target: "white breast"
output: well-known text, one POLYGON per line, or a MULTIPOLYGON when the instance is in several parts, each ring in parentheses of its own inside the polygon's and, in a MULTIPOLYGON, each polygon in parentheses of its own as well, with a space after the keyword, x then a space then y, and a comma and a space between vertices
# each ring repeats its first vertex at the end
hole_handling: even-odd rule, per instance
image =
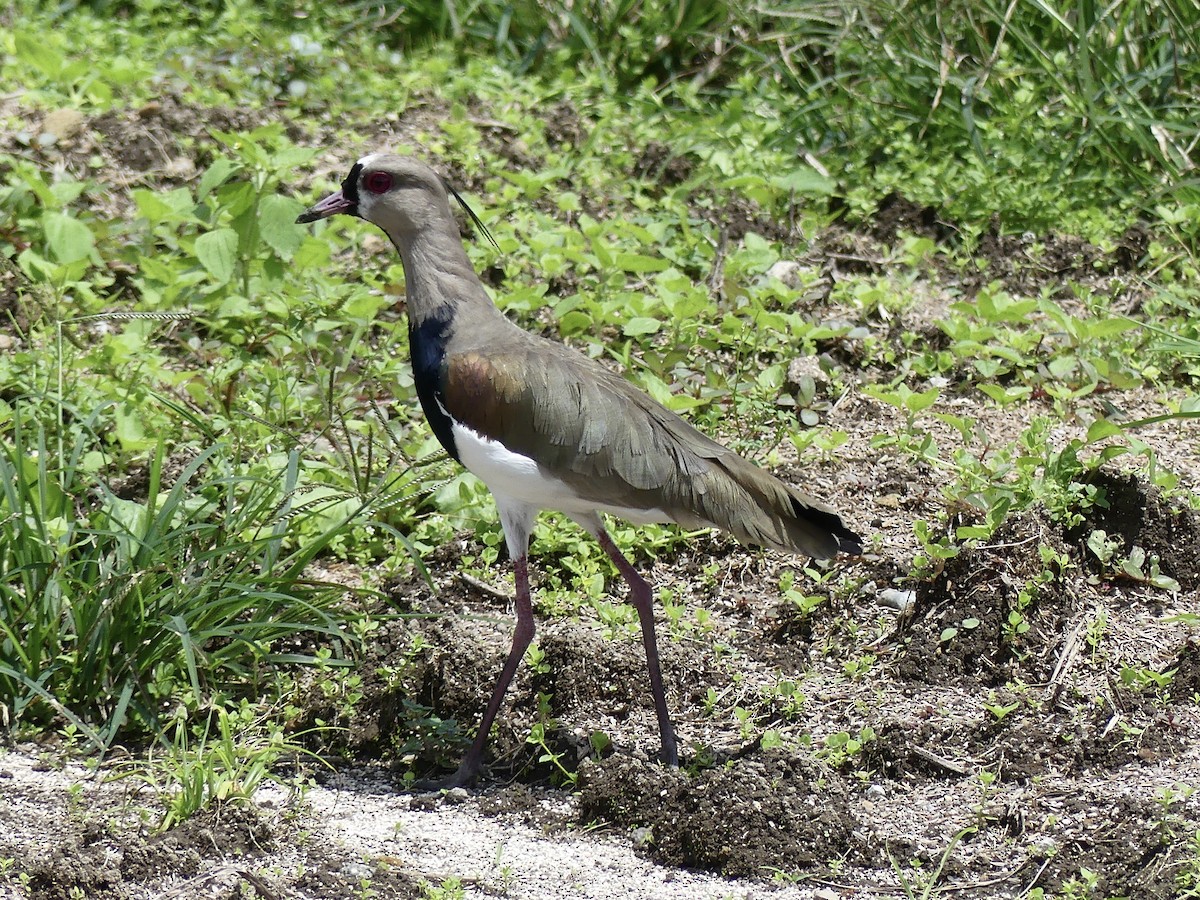
POLYGON ((487 485, 493 493, 541 509, 556 510, 570 514, 609 513, 635 523, 668 522, 673 519, 661 509, 637 509, 596 502, 582 498, 569 485, 548 472, 533 459, 510 450, 499 442, 488 438, 453 420, 452 427, 455 446, 461 463, 487 485))

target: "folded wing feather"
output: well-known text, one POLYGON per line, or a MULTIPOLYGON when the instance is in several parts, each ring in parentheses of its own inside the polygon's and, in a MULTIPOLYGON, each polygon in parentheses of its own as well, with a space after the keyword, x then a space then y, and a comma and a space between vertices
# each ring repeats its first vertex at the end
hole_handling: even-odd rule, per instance
POLYGON ((467 350, 450 356, 445 363, 443 401, 451 417, 513 451, 536 459, 544 470, 566 484, 580 497, 603 506, 662 510, 685 527, 718 527, 744 542, 826 559, 838 551, 861 552, 859 540, 829 507, 803 494, 719 444, 603 366, 563 346, 531 338, 499 354, 467 350))

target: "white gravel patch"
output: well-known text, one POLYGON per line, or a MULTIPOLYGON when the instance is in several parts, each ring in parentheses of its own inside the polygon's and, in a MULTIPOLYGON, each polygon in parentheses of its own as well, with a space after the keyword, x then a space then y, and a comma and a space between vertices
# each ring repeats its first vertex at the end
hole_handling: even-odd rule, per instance
MULTIPOLYGON (((447 801, 401 793, 375 772, 339 773, 329 784, 309 788, 297 806, 280 786, 265 787, 256 798, 267 816, 277 816, 278 848, 270 853, 239 858, 204 857, 194 877, 169 876, 122 886, 130 900, 186 900, 238 896, 238 885, 256 879, 283 900, 304 900, 308 895, 294 886, 297 874, 333 856, 342 859, 348 895, 381 864, 437 887, 456 878, 466 898, 524 900, 754 900, 828 900, 855 895, 819 888, 732 879, 657 865, 636 853, 632 835, 564 830, 552 832, 481 812, 479 795, 461 793, 447 801)), ((49 754, 20 750, 0 754, 0 856, 44 856, 79 847, 79 826, 88 821, 108 823, 100 839, 105 857, 118 867, 126 847, 121 838, 137 832, 153 804, 135 792, 132 781, 106 782, 78 763, 56 764, 49 754)), ((571 821, 571 799, 565 794, 543 800, 550 821, 571 821)), ((0 900, 26 900, 34 896, 12 876, 0 880, 0 900)), ((375 899, 407 900, 374 883, 375 899)))

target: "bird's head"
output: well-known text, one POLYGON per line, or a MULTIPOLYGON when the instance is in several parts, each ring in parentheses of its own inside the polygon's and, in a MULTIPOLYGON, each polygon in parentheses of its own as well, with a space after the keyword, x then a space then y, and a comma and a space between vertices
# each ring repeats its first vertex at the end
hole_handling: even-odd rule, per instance
POLYGON ((364 157, 353 166, 339 189, 303 212, 295 222, 303 224, 341 213, 359 217, 380 227, 395 241, 402 241, 430 228, 441 227, 454 222, 449 207, 449 197, 454 196, 490 241, 491 236, 475 214, 449 183, 430 167, 416 160, 388 153, 376 153, 364 157))

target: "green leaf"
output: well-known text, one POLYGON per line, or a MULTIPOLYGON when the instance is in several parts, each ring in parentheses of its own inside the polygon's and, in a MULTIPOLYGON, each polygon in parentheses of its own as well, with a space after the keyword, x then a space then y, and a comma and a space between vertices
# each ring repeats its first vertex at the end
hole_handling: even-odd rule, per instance
POLYGON ((263 198, 259 206, 259 232, 263 241, 282 258, 289 259, 299 247, 306 233, 295 223, 295 219, 303 210, 302 204, 290 197, 272 194, 263 198))
POLYGON ((218 315, 223 319, 240 319, 261 318, 261 311, 253 306, 247 298, 237 295, 231 295, 224 298, 218 307, 218 315))
POLYGON ((139 215, 151 222, 157 222, 166 218, 173 212, 169 205, 162 200, 156 191, 139 189, 132 192, 132 196, 135 202, 139 215))
POLYGON ((1075 357, 1069 355, 1056 358, 1052 360, 1048 363, 1047 367, 1052 376, 1060 380, 1064 379, 1074 371, 1077 365, 1077 361, 1075 357))
POLYGON ((967 525, 957 527, 955 533, 956 537, 963 540, 970 539, 985 539, 990 537, 991 531, 988 527, 967 525))
POLYGON ((671 265, 668 261, 662 258, 633 253, 617 253, 615 257, 616 265, 623 271, 634 274, 641 274, 649 272, 659 272, 666 269, 671 265))
POLYGON ((44 231, 51 254, 60 263, 65 264, 84 259, 90 254, 95 243, 94 237, 87 225, 77 219, 60 212, 52 212, 44 217, 44 231))
POLYGON ((1163 590, 1177 593, 1182 590, 1177 580, 1161 573, 1151 574, 1149 581, 1153 586, 1163 590))
POLYGON ((367 322, 372 322, 380 310, 391 303, 391 299, 384 294, 374 294, 367 291, 360 291, 352 295, 343 308, 344 315, 349 319, 367 322))
POLYGON ((195 242, 195 253, 200 262, 218 284, 228 283, 233 276, 238 238, 236 232, 229 228, 220 228, 201 235, 195 242))
POLYGON ((773 184, 777 187, 790 192, 803 195, 831 195, 836 187, 836 182, 812 169, 798 168, 772 178, 773 184))
POLYGON ((116 437, 123 449, 132 451, 143 450, 154 445, 155 441, 147 438, 142 418, 136 409, 129 405, 121 404, 114 408, 114 422, 116 437))
POLYGON ((225 157, 221 157, 214 161, 201 178, 197 186, 197 200, 203 200, 211 191, 220 186, 239 168, 237 164, 225 157))
POLYGON ((936 403, 939 398, 940 390, 935 387, 923 392, 915 392, 906 397, 904 401, 905 408, 909 411, 914 413, 922 411, 936 403))
POLYGON ((1095 338, 1110 337, 1138 327, 1138 323, 1128 319, 1120 318, 1111 318, 1109 319, 1101 319, 1088 322, 1086 329, 1088 336, 1095 338))
POLYGON ((257 199, 257 193, 253 184, 247 181, 231 182, 222 185, 216 192, 217 204, 232 217, 236 218, 252 210, 257 199))
POLYGON ((1032 391, 1028 386, 1018 386, 1006 389, 998 385, 990 384, 978 384, 979 390, 1002 405, 1006 405, 1029 397, 1032 391))
POLYGON ((1123 433, 1122 428, 1115 423, 1107 419, 1099 419, 1091 424, 1087 431, 1086 442, 1090 444, 1123 433))
POLYGON ((572 310, 563 314, 559 320, 560 333, 566 336, 583 333, 591 329, 593 322, 591 315, 578 310, 572 310))
POLYGON ((55 79, 64 67, 64 58, 43 35, 34 36, 25 31, 17 31, 14 37, 16 53, 21 61, 38 69, 44 74, 55 79))
POLYGON ((634 317, 625 324, 623 331, 624 335, 628 337, 638 337, 656 333, 661 329, 662 324, 659 320, 647 317, 634 317))
POLYGON ((331 254, 329 241, 317 239, 310 234, 303 237, 300 245, 292 260, 292 266, 297 269, 322 267, 329 262, 331 254))
POLYGON ((258 210, 252 205, 231 220, 230 226, 238 236, 238 240, 236 253, 245 259, 257 256, 259 252, 260 236, 258 210))

